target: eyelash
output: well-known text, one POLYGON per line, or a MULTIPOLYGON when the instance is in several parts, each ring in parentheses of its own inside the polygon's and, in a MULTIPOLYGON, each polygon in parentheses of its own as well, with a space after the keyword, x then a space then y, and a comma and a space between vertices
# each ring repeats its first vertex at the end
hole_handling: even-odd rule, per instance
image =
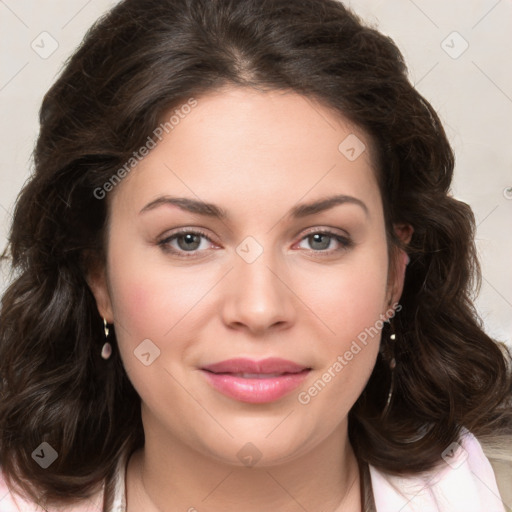
MULTIPOLYGON (((197 250, 189 251, 178 250, 170 246, 170 242, 182 236, 189 235, 198 235, 208 240, 209 242, 214 243, 207 234, 199 230, 192 230, 184 229, 176 232, 157 243, 162 249, 165 252, 170 253, 180 258, 186 259, 199 257, 197 250)), ((309 232, 301 238, 300 242, 316 234, 326 235, 332 239, 336 240, 341 246, 340 248, 327 250, 317 250, 311 249, 310 251, 316 254, 314 256, 324 257, 331 256, 335 253, 347 250, 353 247, 354 243, 349 237, 345 237, 327 229, 322 229, 320 228, 309 232)))

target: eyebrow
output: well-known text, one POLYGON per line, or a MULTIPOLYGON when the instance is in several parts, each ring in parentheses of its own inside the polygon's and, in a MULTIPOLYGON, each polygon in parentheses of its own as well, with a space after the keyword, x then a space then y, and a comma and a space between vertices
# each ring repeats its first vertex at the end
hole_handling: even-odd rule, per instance
MULTIPOLYGON (((157 198, 143 207, 139 214, 153 210, 163 205, 174 205, 185 211, 222 220, 228 220, 229 216, 226 210, 214 204, 184 197, 175 197, 166 195, 157 198)), ((369 212, 365 203, 359 199, 351 196, 343 195, 342 194, 327 197, 308 203, 299 204, 294 207, 288 212, 287 217, 297 219, 313 215, 330 209, 338 205, 349 204, 357 205, 363 209, 367 216, 369 212)))

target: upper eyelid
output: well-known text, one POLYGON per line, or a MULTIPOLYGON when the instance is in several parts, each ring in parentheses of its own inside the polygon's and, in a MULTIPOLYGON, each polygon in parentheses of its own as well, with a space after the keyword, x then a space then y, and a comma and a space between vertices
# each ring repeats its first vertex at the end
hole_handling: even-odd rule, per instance
POLYGON ((179 236, 183 236, 187 234, 196 234, 202 236, 212 242, 214 241, 212 237, 200 229, 198 228, 186 228, 184 229, 180 229, 172 233, 164 235, 165 236, 160 237, 160 243, 179 236))
MULTIPOLYGON (((351 236, 348 231, 341 228, 325 227, 315 227, 311 228, 308 228, 302 238, 312 234, 319 233, 324 233, 328 234, 332 236, 340 236, 350 238, 351 236), (341 234, 337 231, 344 232, 341 234)), ((296 235, 297 237, 303 230, 296 235)))

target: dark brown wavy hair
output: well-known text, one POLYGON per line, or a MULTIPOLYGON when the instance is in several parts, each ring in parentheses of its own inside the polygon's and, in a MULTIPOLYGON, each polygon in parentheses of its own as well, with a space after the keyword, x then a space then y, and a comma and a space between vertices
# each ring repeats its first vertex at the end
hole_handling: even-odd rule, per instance
POLYGON ((455 159, 437 113, 410 83, 402 55, 390 38, 367 26, 336 0, 123 0, 92 27, 46 95, 40 111, 40 132, 34 152, 35 171, 17 200, 6 258, 11 258, 14 277, 2 300, 0 319, 0 462, 6 478, 35 500, 45 503, 69 502, 92 495, 113 474, 118 457, 125 450, 144 445, 140 398, 127 377, 114 340, 113 355, 107 362, 100 357, 104 336, 97 305, 85 279, 95 257, 104 258, 104 230, 109 201, 95 194, 150 137, 166 112, 186 102, 229 85, 292 91, 318 101, 360 127, 369 138, 377 156, 375 166, 383 201, 390 252, 401 246, 392 225, 406 222, 415 229, 407 251, 410 257, 399 313, 394 320, 396 365, 392 403, 383 415, 391 379, 387 342, 390 326, 384 327, 381 353, 369 382, 349 414, 349 436, 358 459, 390 473, 414 473, 436 466, 444 449, 459 436, 463 427, 481 437, 509 424, 507 403, 510 397, 509 351, 486 335, 472 303, 480 278, 474 243, 474 218, 470 207, 449 195, 455 159), (57 450, 58 458, 45 470, 30 455, 44 440, 57 450))

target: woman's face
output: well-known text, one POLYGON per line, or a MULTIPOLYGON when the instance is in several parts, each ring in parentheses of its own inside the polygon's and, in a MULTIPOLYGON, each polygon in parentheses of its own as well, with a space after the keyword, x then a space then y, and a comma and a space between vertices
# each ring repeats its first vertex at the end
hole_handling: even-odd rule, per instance
POLYGON ((210 457, 240 466, 245 452, 261 458, 258 465, 293 459, 339 431, 346 432, 347 413, 362 391, 372 371, 379 346, 381 321, 392 313, 389 304, 398 299, 401 283, 388 283, 388 257, 381 198, 371 162, 368 138, 329 110, 295 93, 257 91, 252 89, 232 88, 197 99, 197 103, 111 193, 106 276, 91 283, 101 315, 114 324, 119 350, 129 378, 142 399, 145 431, 182 443, 210 457), (211 373, 203 368, 235 357, 257 361, 276 357, 296 363, 297 368, 277 367, 256 368, 231 365, 211 373), (187 198, 190 209, 172 204, 171 198, 187 198), (258 373, 258 379, 232 373, 258 373), (216 206, 208 210, 196 204, 205 202, 216 206), (321 202, 340 195, 339 202, 321 202))

